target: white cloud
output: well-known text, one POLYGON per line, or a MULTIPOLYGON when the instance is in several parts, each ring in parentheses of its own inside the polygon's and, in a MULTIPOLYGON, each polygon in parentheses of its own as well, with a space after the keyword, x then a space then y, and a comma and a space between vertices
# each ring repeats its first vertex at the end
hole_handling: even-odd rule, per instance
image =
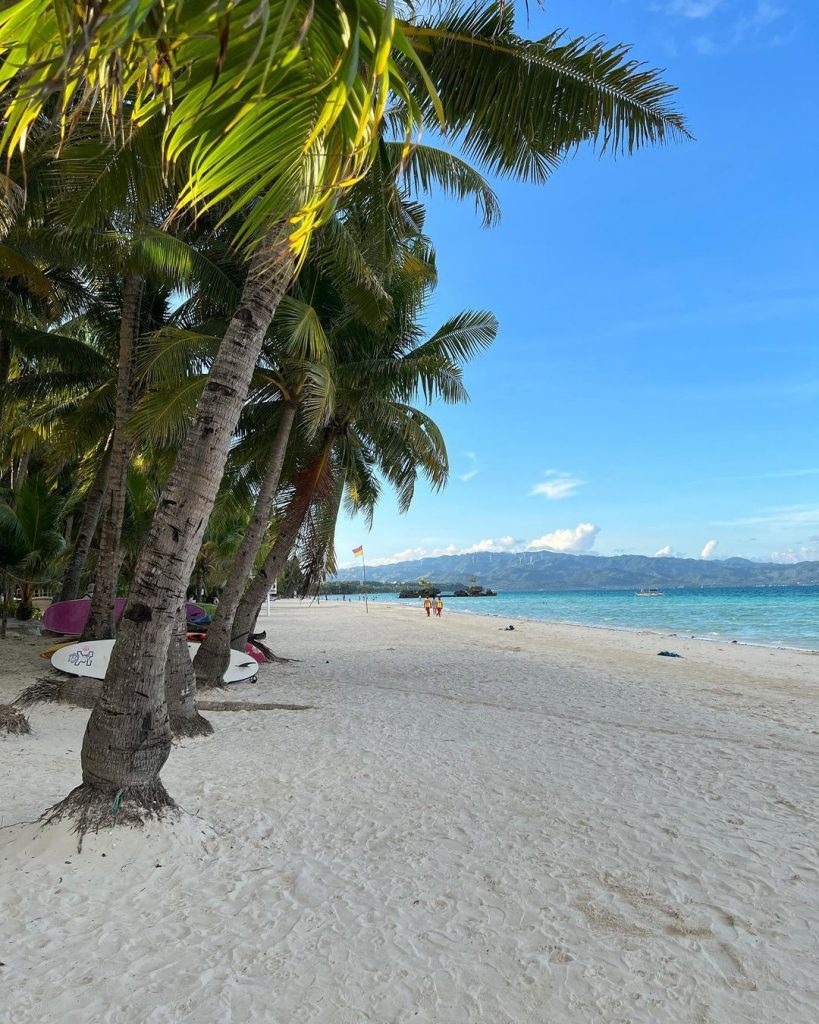
MULTIPOLYGON (((400 562, 417 560, 430 557, 459 554, 460 550, 453 544, 443 548, 431 549, 420 547, 405 549, 383 558, 370 560, 368 564, 375 566, 389 565, 400 562)), ((356 563, 349 563, 342 568, 356 563)))
POLYGON ((709 540, 702 549, 700 556, 701 559, 709 559, 713 556, 714 552, 718 545, 718 540, 709 540))
POLYGON ((573 475, 555 470, 547 470, 545 474, 546 479, 542 482, 533 486, 529 496, 542 495, 549 500, 559 500, 573 496, 584 481, 573 475))
POLYGON ((597 535, 600 531, 599 527, 590 523, 580 523, 573 529, 558 529, 534 540, 527 546, 527 550, 534 551, 545 550, 576 553, 589 551, 593 546, 597 535))
POLYGON ((666 8, 669 13, 692 19, 701 19, 709 17, 712 14, 722 5, 723 0, 670 0, 666 8))
POLYGON ((459 479, 463 482, 468 482, 478 475, 481 471, 476 454, 475 452, 469 451, 463 453, 464 455, 472 464, 472 468, 464 473, 459 475, 459 479))
MULTIPOLYGON (((793 28, 787 28, 783 31, 772 30, 772 26, 786 16, 787 10, 772 0, 756 0, 752 7, 746 5, 746 13, 730 22, 720 33, 699 35, 694 41, 695 50, 703 56, 717 55, 739 47, 762 47, 766 48, 782 46, 791 39, 793 28)), ((692 10, 702 5, 706 5, 710 0, 679 0, 681 5, 690 6, 692 10)))
POLYGON ((801 545, 795 548, 790 548, 783 551, 772 552, 769 557, 769 561, 774 562, 792 564, 805 561, 819 561, 819 547, 812 546, 801 545))
POLYGON ((789 506, 775 507, 763 510, 757 514, 739 517, 731 520, 719 521, 712 521, 711 525, 718 526, 750 526, 766 524, 780 529, 809 527, 819 526, 819 506, 813 505, 795 505, 789 506))
POLYGON ((523 542, 511 536, 507 536, 495 539, 484 539, 471 546, 461 550, 459 553, 464 554, 483 552, 509 552, 518 550, 523 542))
POLYGON ((656 552, 654 557, 667 557, 672 556, 673 550, 670 545, 666 545, 656 552))
MULTIPOLYGON (((368 560, 368 565, 381 566, 448 555, 462 555, 486 552, 490 553, 535 551, 546 550, 571 553, 588 552, 592 547, 600 528, 594 524, 582 523, 573 529, 558 529, 528 543, 524 540, 510 536, 483 539, 469 546, 461 547, 451 544, 445 547, 430 549, 423 547, 408 548, 386 557, 368 560)), ((357 563, 350 562, 339 564, 339 568, 347 568, 357 563)))

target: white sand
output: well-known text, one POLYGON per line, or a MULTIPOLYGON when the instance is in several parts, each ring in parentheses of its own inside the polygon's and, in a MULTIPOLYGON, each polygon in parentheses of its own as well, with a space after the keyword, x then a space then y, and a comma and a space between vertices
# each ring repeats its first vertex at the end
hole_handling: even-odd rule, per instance
MULTIPOLYGON (((595 1022, 815 1024, 819 1019, 819 715, 819 656, 516 621, 516 631, 505 634, 493 618, 452 615, 428 622, 416 607, 348 604, 301 605, 285 602, 265 624, 278 651, 301 659, 297 664, 265 667, 260 685, 235 687, 236 698, 315 704, 315 711, 210 713, 218 734, 175 748, 162 778, 191 815, 175 826, 89 837, 80 855, 64 828, 13 827, 0 831, 1 894, 0 1018, 4 1023, 263 1024, 451 1024, 583 1024, 595 1022), (657 658, 663 646, 680 651, 684 659, 657 658)), ((29 712, 34 735, 0 740, 0 816, 5 824, 32 819, 79 781, 79 751, 87 711, 42 705, 29 712)), ((0 647, 0 700, 6 700, 44 664, 33 657, 43 641, 12 638, 0 647)))

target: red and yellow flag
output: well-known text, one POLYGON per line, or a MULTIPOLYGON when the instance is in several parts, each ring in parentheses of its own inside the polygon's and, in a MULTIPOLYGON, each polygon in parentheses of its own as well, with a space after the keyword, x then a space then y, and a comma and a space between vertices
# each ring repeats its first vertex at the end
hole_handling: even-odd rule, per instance
POLYGON ((364 553, 363 545, 358 546, 354 548, 353 547, 352 552, 355 557, 363 557, 363 551, 364 553))

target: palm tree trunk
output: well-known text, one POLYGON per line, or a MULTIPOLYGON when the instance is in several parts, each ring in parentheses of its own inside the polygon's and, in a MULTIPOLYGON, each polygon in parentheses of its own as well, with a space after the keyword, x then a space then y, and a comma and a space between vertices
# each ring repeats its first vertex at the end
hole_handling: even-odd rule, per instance
POLYGON ((31 456, 31 452, 27 450, 22 453, 17 464, 16 471, 14 474, 13 487, 15 491, 19 491, 27 475, 31 456))
POLYGON ((127 478, 132 446, 126 432, 127 419, 131 411, 134 376, 134 360, 140 329, 140 312, 144 282, 138 274, 125 273, 122 288, 122 317, 120 330, 115 422, 109 462, 109 484, 103 505, 99 541, 99 553, 90 612, 82 639, 110 639, 115 633, 114 608, 119 572, 122 559, 121 540, 127 493, 127 478))
POLYGON ((229 663, 234 617, 254 562, 267 530, 271 509, 278 487, 285 456, 296 413, 296 403, 288 402, 283 405, 277 434, 271 451, 250 522, 237 552, 213 619, 194 661, 197 683, 202 688, 220 686, 229 663))
MULTIPOLYGON (((6 395, 5 387, 9 380, 11 365, 11 343, 9 338, 0 329, 0 436, 2 436, 3 430, 3 417, 6 395)), ((0 467, 0 485, 5 485, 7 478, 6 466, 0 467)))
POLYGON ((311 503, 324 482, 330 467, 330 457, 336 437, 333 430, 327 429, 320 452, 310 467, 297 479, 295 489, 288 503, 282 527, 263 564, 254 577, 247 585, 240 601, 234 618, 231 642, 232 649, 243 651, 260 611, 261 605, 282 568, 286 563, 308 514, 311 503))
POLYGON ((2 574, 2 592, 0 592, 0 599, 2 602, 2 609, 0 612, 0 639, 5 639, 7 634, 8 605, 9 601, 9 580, 8 573, 4 570, 2 574))
POLYGON ((11 364, 11 343, 9 338, 0 330, 0 429, 2 429, 3 414, 5 402, 5 386, 8 382, 10 374, 11 364))
POLYGON ((64 573, 58 600, 63 601, 73 600, 77 598, 87 556, 100 518, 103 502, 107 491, 110 469, 110 451, 106 447, 100 465, 85 500, 73 552, 64 573))
POLYGON ((20 601, 15 613, 15 617, 21 621, 27 621, 32 618, 33 612, 33 583, 29 580, 19 579, 20 601))
POLYGON ((119 822, 137 822, 175 806, 158 777, 171 749, 171 727, 165 691, 165 672, 171 633, 184 605, 186 590, 221 480, 231 441, 269 323, 293 275, 294 263, 285 227, 268 234, 252 259, 240 301, 215 358, 193 422, 160 497, 149 535, 137 562, 128 601, 99 700, 90 717, 83 742, 82 757, 83 783, 49 813, 47 821, 67 814, 77 819, 78 830, 119 822))
POLYGON ((213 734, 213 727, 198 711, 196 700, 196 677, 189 654, 186 634, 187 626, 184 606, 182 613, 178 616, 168 650, 165 681, 166 693, 171 730, 174 737, 206 736, 213 734))
POLYGON ((263 564, 253 579, 249 583, 239 603, 234 619, 230 645, 232 649, 243 651, 260 613, 262 604, 290 555, 301 527, 300 523, 285 528, 279 535, 270 550, 263 564))

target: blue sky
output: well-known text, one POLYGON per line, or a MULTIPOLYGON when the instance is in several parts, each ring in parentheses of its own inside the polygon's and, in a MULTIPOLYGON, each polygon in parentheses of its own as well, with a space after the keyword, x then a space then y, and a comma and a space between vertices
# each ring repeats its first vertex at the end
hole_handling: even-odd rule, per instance
POLYGON ((817 208, 819 67, 815 50, 819 5, 807 0, 555 0, 543 12, 532 2, 528 34, 535 36, 557 27, 634 44, 636 57, 666 69, 696 140, 613 160, 587 151, 566 162, 545 188, 496 181, 503 212, 501 226, 483 230, 469 207, 436 195, 428 199, 428 228, 438 251, 440 283, 427 319, 431 329, 461 308, 491 309, 502 325, 495 345, 467 369, 470 406, 433 410, 448 442, 452 480, 440 495, 420 486, 411 511, 402 517, 386 490, 370 534, 359 519, 338 524, 338 561, 347 564, 351 547, 363 542, 369 562, 473 549, 545 548, 606 554, 633 553, 790 560, 819 556, 819 214, 817 208))

